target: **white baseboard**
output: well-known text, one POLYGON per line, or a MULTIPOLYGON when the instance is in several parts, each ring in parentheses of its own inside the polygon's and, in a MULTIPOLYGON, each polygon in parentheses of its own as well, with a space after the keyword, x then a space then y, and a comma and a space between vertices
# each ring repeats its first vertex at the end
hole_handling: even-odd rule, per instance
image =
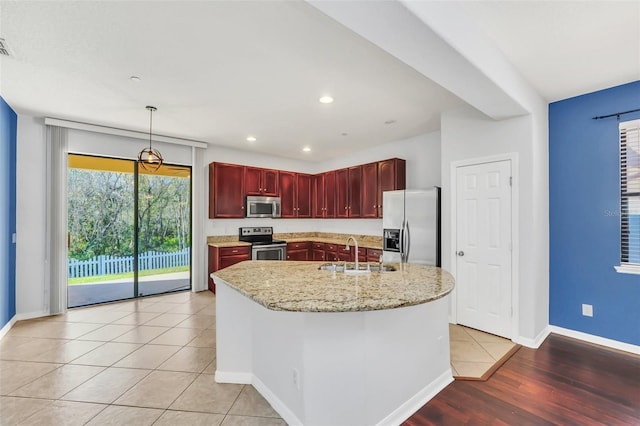
POLYGON ((0 340, 9 332, 9 330, 13 327, 17 321, 19 321, 49 316, 49 312, 39 311, 27 313, 22 313, 14 315, 0 330, 0 340))
POLYGON ((227 372, 216 370, 214 377, 214 380, 218 383, 248 384, 252 384, 254 375, 250 373, 236 372, 227 372))
POLYGON ((454 381, 450 367, 447 371, 446 371, 407 401, 379 422, 377 425, 381 426, 392 425, 400 425, 440 392, 452 382, 454 381))
POLYGON ((25 320, 37 318, 48 316, 50 316, 49 312, 41 311, 35 311, 33 312, 16 314, 16 321, 20 321, 25 320))
POLYGON ((548 325, 534 338, 532 339, 519 336, 515 339, 513 339, 513 342, 529 348, 536 349, 540 347, 540 346, 551 332, 548 325))
POLYGON ((6 335, 13 326, 17 320, 16 317, 18 316, 14 315, 0 330, 0 340, 6 335))
POLYGON ((592 343, 614 349, 632 353, 635 354, 640 355, 640 346, 626 343, 606 338, 577 331, 556 326, 550 325, 549 328, 551 332, 561 335, 592 343))
POLYGON ((292 426, 303 425, 303 422, 275 395, 261 380, 254 376, 253 379, 253 385, 256 389, 269 403, 272 407, 282 418, 287 424, 292 426))

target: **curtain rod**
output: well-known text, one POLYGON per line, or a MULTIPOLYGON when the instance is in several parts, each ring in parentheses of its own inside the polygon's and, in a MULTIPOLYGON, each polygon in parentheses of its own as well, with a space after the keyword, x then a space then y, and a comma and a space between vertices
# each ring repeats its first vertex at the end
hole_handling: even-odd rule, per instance
POLYGON ((627 114, 640 111, 640 108, 636 109, 622 112, 615 113, 607 115, 602 116, 598 116, 591 118, 595 120, 608 118, 613 117, 618 117, 621 115, 627 114))

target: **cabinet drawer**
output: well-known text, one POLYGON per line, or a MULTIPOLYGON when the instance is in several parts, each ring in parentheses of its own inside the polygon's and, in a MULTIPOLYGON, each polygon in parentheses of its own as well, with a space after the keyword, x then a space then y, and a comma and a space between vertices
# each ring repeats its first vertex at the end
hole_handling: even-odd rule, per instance
POLYGON ((309 247, 309 242, 296 242, 294 243, 288 243, 287 246, 287 251, 296 250, 301 250, 308 249, 309 247))
POLYGON ((325 250, 325 243, 313 242, 312 245, 312 249, 317 250, 325 250))
POLYGON ((334 244, 325 243, 325 250, 327 251, 336 252, 338 248, 338 246, 334 244))
POLYGON ((382 255, 383 253, 384 252, 380 249, 377 249, 367 248, 367 253, 365 254, 369 257, 378 257, 382 255))
POLYGON ((220 257, 227 256, 232 256, 244 254, 250 254, 251 248, 251 246, 237 246, 235 247, 223 247, 219 249, 219 255, 220 257))

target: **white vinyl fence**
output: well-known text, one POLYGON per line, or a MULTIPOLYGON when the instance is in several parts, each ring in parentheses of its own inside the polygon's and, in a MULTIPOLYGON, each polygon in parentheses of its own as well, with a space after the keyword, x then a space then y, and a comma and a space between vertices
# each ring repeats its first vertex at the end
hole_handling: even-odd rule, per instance
MULTIPOLYGON (((102 255, 84 261, 69 258, 68 263, 68 277, 73 278, 97 276, 104 275, 128 273, 133 272, 133 256, 118 257, 102 255)), ((148 251, 139 255, 139 271, 145 270, 170 268, 190 265, 190 248, 188 247, 180 251, 172 252, 164 252, 148 251)))

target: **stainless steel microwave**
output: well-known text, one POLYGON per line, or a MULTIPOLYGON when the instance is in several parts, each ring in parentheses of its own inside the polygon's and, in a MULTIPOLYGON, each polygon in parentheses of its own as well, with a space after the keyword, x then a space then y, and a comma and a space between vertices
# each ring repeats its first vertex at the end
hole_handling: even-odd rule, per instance
POLYGON ((281 216, 281 197, 246 196, 246 208, 245 210, 247 218, 265 218, 263 217, 278 218, 281 216))

